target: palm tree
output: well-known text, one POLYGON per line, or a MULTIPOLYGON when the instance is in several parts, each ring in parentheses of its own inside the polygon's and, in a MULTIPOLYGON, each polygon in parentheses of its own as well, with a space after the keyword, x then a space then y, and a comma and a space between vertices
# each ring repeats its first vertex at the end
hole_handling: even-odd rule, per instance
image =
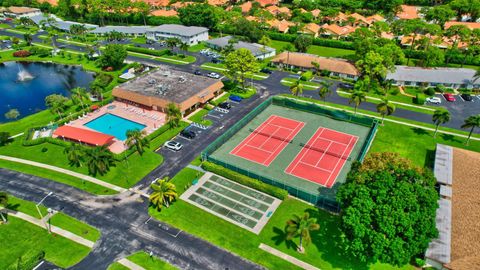
POLYGON ((440 124, 443 124, 448 122, 449 120, 450 122, 451 115, 448 110, 442 109, 438 109, 437 111, 436 109, 432 117, 432 120, 436 126, 435 130, 434 135, 433 137, 435 138, 440 124))
POLYGON ((318 63, 319 62, 313 61, 311 63, 314 68, 314 75, 319 75, 320 73, 320 64, 318 63))
POLYGON ((303 85, 300 80, 301 79, 297 79, 290 87, 290 89, 291 93, 295 96, 298 96, 302 94, 303 92, 303 85))
POLYGON ((24 39, 24 40, 28 46, 30 46, 32 42, 32 35, 29 33, 24 33, 23 37, 24 39))
POLYGON ((387 98, 383 98, 381 102, 377 105, 377 112, 379 112, 382 116, 382 126, 386 115, 392 115, 395 110, 395 105, 388 100, 387 98))
POLYGON ((75 103, 79 102, 80 103, 82 108, 84 108, 84 100, 88 99, 88 96, 85 88, 81 87, 76 87, 72 89, 71 90, 71 97, 74 102, 75 103))
POLYGON ((472 79, 472 83, 473 83, 480 78, 480 69, 478 69, 472 79))
POLYGON ((81 167, 84 160, 84 153, 83 149, 79 144, 75 143, 71 143, 71 145, 70 146, 65 148, 64 151, 67 157, 70 166, 81 167))
POLYGON ((324 101, 324 103, 326 102, 326 98, 330 95, 331 95, 332 92, 330 88, 332 84, 331 82, 326 81, 322 81, 320 84, 321 86, 318 92, 319 97, 324 101))
POLYGON ((150 184, 153 191, 150 195, 149 199, 151 204, 159 211, 161 210, 162 206, 166 206, 168 208, 169 206, 178 196, 175 185, 169 182, 169 178, 167 177, 161 179, 157 179, 154 183, 150 184))
POLYGON ((115 165, 113 155, 106 146, 99 146, 92 148, 88 148, 85 152, 85 157, 87 166, 90 174, 94 176, 97 174, 103 175, 109 171, 110 167, 115 165))
POLYGON ((366 93, 363 91, 359 91, 357 90, 352 93, 349 100, 349 104, 351 104, 353 103, 355 107, 355 114, 357 113, 357 109, 362 102, 366 101, 366 93))
POLYGON ((146 132, 145 130, 141 131, 137 130, 128 130, 126 133, 127 138, 125 142, 126 145, 130 147, 135 146, 136 149, 139 154, 142 155, 145 147, 149 147, 149 142, 148 138, 144 137, 146 136, 146 132))
POLYGON ((476 127, 480 127, 480 114, 476 115, 473 115, 464 120, 464 124, 460 127, 463 128, 471 128, 469 135, 467 139, 466 144, 467 146, 469 143, 469 141, 473 132, 476 127))
POLYGON ((6 223, 7 221, 3 213, 4 208, 6 208, 8 204, 8 194, 6 192, 0 191, 0 215, 2 219, 3 223, 6 223))
POLYGON ((308 212, 305 212, 303 216, 301 217, 297 215, 293 215, 292 219, 287 221, 287 224, 285 230, 287 234, 287 240, 290 240, 296 237, 299 237, 299 246, 297 250, 300 252, 304 252, 303 243, 304 242, 307 244, 311 242, 311 238, 310 233, 312 231, 319 230, 320 226, 316 222, 318 221, 314 218, 310 218, 308 212))
POLYGON ((175 103, 171 103, 167 105, 167 113, 166 111, 167 119, 167 123, 172 129, 178 127, 181 119, 182 118, 182 114, 180 110, 175 103))
POLYGON ((187 50, 188 52, 189 45, 187 43, 181 42, 180 45, 180 50, 182 50, 186 56, 187 50))
POLYGON ((173 51, 174 47, 175 47, 181 43, 181 41, 177 38, 169 38, 166 40, 166 44, 168 48, 169 48, 172 53, 173 53, 173 51))

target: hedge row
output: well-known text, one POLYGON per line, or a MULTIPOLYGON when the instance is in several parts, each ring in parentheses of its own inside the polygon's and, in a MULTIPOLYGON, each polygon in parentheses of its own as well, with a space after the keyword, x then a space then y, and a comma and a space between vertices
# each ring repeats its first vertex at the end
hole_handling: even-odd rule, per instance
MULTIPOLYGON (((353 43, 351 42, 339 40, 330 39, 322 38, 314 38, 313 40, 313 44, 319 46, 331 47, 345 49, 349 49, 353 50, 354 48, 353 43)), ((293 42, 298 36, 299 35, 290 34, 286 34, 275 32, 268 32, 268 35, 271 39, 276 40, 289 42, 293 42)))
POLYGON ((151 50, 146 48, 140 47, 126 46, 127 50, 128 51, 140 53, 155 56, 162 56, 168 53, 169 53, 169 51, 168 49, 158 50, 151 50))
POLYGON ((202 167, 206 170, 234 181, 241 184, 255 189, 263 192, 279 199, 282 200, 286 199, 288 196, 288 192, 285 190, 265 183, 259 180, 251 178, 242 174, 233 171, 219 165, 215 164, 211 162, 206 161, 202 163, 202 167))
MULTIPOLYGON (((465 56, 454 51, 446 51, 445 54, 445 59, 449 59, 449 63, 452 64, 456 64, 475 65, 479 66, 480 64, 480 56, 476 55, 474 56, 470 55, 466 57, 465 56)), ((405 49, 403 51, 405 55, 405 57, 415 59, 424 59, 425 57, 425 53, 424 51, 405 49)))
POLYGON ((7 267, 7 270, 30 270, 34 268, 39 264, 41 260, 43 260, 45 256, 45 252, 43 251, 38 252, 40 253, 35 254, 32 256, 25 258, 22 256, 14 263, 7 267))

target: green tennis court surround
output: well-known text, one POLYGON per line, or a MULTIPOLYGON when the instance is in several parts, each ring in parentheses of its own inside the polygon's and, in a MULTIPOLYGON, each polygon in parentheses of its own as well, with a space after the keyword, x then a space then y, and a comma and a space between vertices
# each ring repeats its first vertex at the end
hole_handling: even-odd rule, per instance
POLYGON ((288 97, 276 96, 267 100, 253 110, 206 148, 202 154, 203 159, 217 164, 229 169, 284 189, 294 196, 317 205, 330 211, 340 211, 336 199, 336 191, 340 185, 344 183, 353 161, 362 161, 375 135, 377 122, 370 118, 358 116, 343 111, 326 109, 320 105, 315 104, 288 97), (358 140, 351 150, 349 156, 344 159, 344 163, 331 188, 327 188, 314 181, 309 181, 285 172, 288 167, 320 127, 333 130, 358 137, 358 140), (269 165, 252 162, 247 159, 231 154, 232 150, 249 136, 253 131, 273 115, 286 118, 305 123, 303 127, 275 158, 269 165))

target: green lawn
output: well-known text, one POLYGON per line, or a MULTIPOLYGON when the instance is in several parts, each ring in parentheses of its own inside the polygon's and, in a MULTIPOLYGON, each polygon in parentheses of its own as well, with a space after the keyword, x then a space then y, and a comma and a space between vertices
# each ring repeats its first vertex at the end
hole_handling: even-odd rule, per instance
POLYGON ((65 214, 61 213, 56 213, 51 219, 51 224, 55 226, 59 227, 79 236, 91 241, 95 242, 99 239, 101 235, 99 231, 93 227, 65 214))
POLYGON ((197 52, 201 51, 201 50, 206 48, 206 47, 205 43, 200 43, 196 45, 189 46, 188 51, 191 52, 197 52))
POLYGON ((146 44, 146 37, 142 36, 140 36, 130 39, 131 42, 138 44, 146 44))
POLYGON ((0 29, 6 29, 11 28, 11 26, 7 24, 3 23, 0 23, 0 29))
POLYGON ((278 55, 280 52, 280 51, 284 50, 289 43, 290 44, 293 46, 293 44, 289 42, 276 40, 271 40, 271 42, 269 46, 275 49, 276 49, 278 55))
MULTIPOLYGON (((303 90, 317 90, 320 86, 320 84, 315 82, 307 81, 301 81, 304 87, 303 90)), ((286 77, 281 80, 281 84, 286 86, 290 86, 295 82, 298 80, 295 78, 290 77, 286 77)))
POLYGON ((189 55, 185 55, 185 57, 182 57, 178 55, 164 55, 160 57, 154 57, 154 59, 165 62, 173 63, 174 64, 181 64, 179 65, 194 63, 196 60, 197 59, 193 56, 189 55), (182 62, 186 62, 184 63, 180 63, 182 62), (180 61, 182 61, 181 62, 177 62, 180 61))
POLYGON ((241 88, 239 87, 236 88, 228 91, 230 94, 231 95, 236 95, 242 98, 243 99, 247 99, 251 97, 257 93, 255 92, 257 92, 255 88, 247 88, 247 90, 241 90, 241 88))
POLYGON ((318 55, 318 56, 329 57, 341 58, 350 59, 354 56, 355 52, 354 50, 343 49, 330 47, 326 47, 314 45, 308 46, 307 53, 318 55))
MULTIPOLYGON (((41 217, 36 207, 36 202, 32 202, 21 199, 16 197, 10 196, 8 198, 8 203, 7 208, 11 210, 22 212, 29 215, 34 217, 40 219, 41 217)), ((45 206, 41 205, 40 204, 39 208, 43 216, 47 215, 47 209, 45 206)))
POLYGON ((214 100, 210 101, 210 105, 211 104, 215 106, 217 106, 217 105, 226 101, 229 99, 230 93, 225 93, 224 95, 219 98, 218 98, 214 100))
MULTIPOLYGON (((226 66, 222 63, 205 63, 200 66, 201 69, 212 71, 218 73, 224 74, 225 75, 227 71, 226 66)), ((247 74, 245 77, 248 79, 258 80, 262 80, 268 78, 269 75, 261 72, 257 72, 251 75, 247 74)))
POLYGON ((41 251, 45 252, 45 256, 47 260, 63 268, 69 267, 79 262, 89 253, 90 249, 84 246, 57 235, 48 233, 47 230, 14 217, 9 217, 9 224, 0 225, 0 242, 3 243, 0 247, 0 269, 6 269, 9 265, 16 264, 17 260, 22 256, 25 260, 41 251))
POLYGON ((198 123, 203 125, 208 126, 212 125, 212 121, 207 119, 204 119, 204 116, 208 114, 209 111, 205 109, 201 109, 193 115, 192 115, 188 118, 190 121, 198 123))
POLYGON ((127 257, 127 259, 139 265, 147 270, 160 270, 158 269, 167 270, 175 270, 179 269, 167 263, 156 257, 155 256, 151 257, 147 253, 143 252, 138 252, 134 254, 127 257))
POLYGON ((108 269, 106 270, 130 270, 130 268, 124 266, 117 262, 116 262, 112 264, 108 267, 108 269))

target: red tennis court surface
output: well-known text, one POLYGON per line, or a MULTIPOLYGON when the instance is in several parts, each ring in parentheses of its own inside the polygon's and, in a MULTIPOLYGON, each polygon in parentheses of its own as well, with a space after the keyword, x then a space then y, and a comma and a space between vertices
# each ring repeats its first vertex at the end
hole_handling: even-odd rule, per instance
POLYGON ((264 122, 259 126, 246 138, 229 153, 241 157, 250 161, 258 163, 265 166, 269 166, 271 163, 286 146, 297 134, 303 127, 305 123, 298 121, 274 115, 272 115, 264 122))
POLYGON ((285 171, 287 173, 303 179, 315 182, 330 188, 334 184, 337 177, 351 153, 359 137, 326 128, 319 128, 317 131, 302 149, 296 157, 290 164, 285 171))

